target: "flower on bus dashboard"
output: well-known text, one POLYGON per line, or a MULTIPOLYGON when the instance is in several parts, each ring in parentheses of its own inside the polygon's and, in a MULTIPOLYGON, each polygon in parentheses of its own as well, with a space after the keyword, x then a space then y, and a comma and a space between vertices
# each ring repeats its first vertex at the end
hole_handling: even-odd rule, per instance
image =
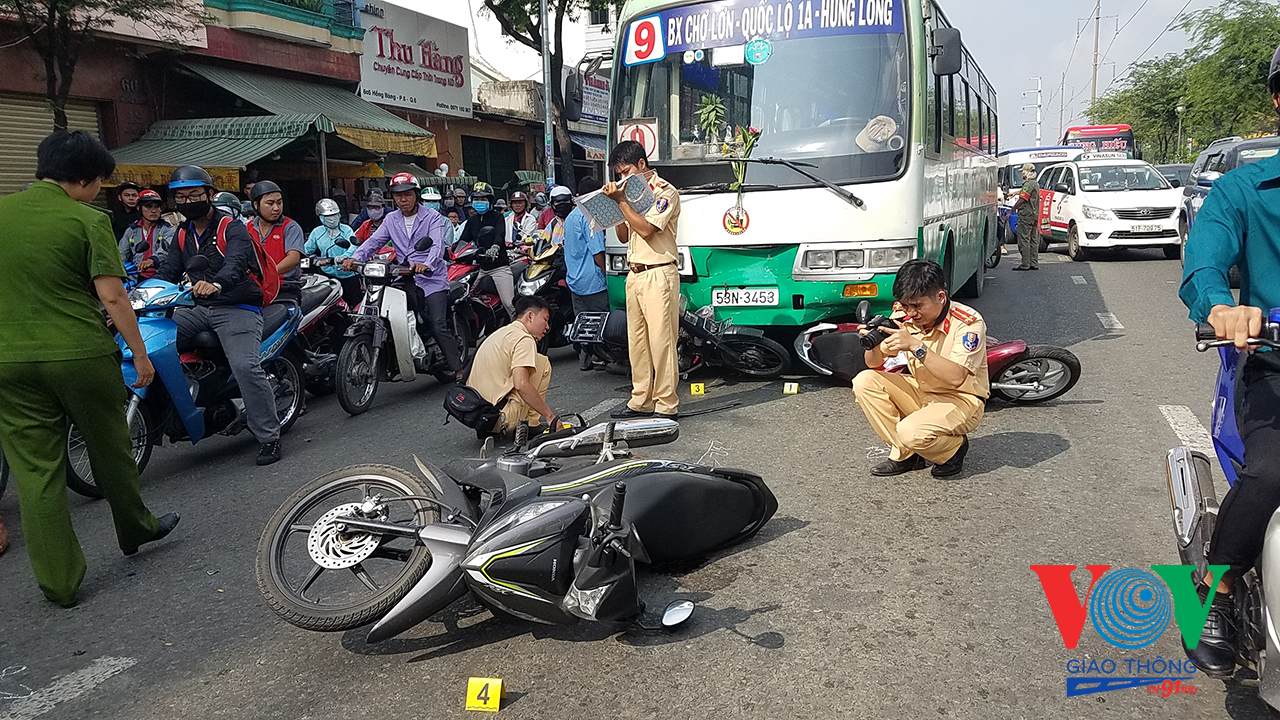
MULTIPOLYGON (((741 158, 749 158, 753 149, 761 134, 760 130, 752 126, 736 126, 734 136, 735 156, 741 158)), ((735 207, 741 210, 742 204, 742 185, 744 184, 747 162, 732 162, 732 169, 736 179, 730 188, 737 191, 737 199, 735 207)), ((725 145, 725 152, 728 153, 728 145, 725 145)))

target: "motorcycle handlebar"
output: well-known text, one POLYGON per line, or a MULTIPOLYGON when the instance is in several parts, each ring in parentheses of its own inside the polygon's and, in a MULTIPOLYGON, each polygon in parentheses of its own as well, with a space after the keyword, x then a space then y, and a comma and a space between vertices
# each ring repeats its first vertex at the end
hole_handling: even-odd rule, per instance
POLYGON ((626 484, 622 482, 615 483, 614 492, 609 519, 608 529, 612 531, 620 530, 622 526, 622 514, 625 502, 626 484))
POLYGON ((1196 323, 1195 328, 1195 339, 1198 341, 1212 341, 1216 339, 1216 332, 1212 326, 1206 323, 1196 323))
MULTIPOLYGON (((1217 334, 1211 325, 1203 323, 1197 323, 1195 328, 1196 348, 1198 352, 1205 352, 1211 349, 1234 346, 1234 340, 1217 340, 1217 334)), ((1264 320, 1261 334, 1265 337, 1248 338, 1247 343, 1250 347, 1263 347, 1275 349, 1280 349, 1280 323, 1274 323, 1264 320)))

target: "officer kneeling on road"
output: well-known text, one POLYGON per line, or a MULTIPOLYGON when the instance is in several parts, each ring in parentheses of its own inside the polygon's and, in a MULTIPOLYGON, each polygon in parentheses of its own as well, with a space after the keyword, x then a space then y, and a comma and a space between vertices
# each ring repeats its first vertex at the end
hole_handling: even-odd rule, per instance
POLYGON ((986 354, 985 322, 975 310, 950 300, 942 267, 930 260, 915 259, 901 266, 892 290, 896 301, 891 318, 900 328, 886 328, 889 336, 875 348, 864 352, 868 368, 853 380, 855 396, 876 433, 892 448, 890 459, 873 467, 874 476, 891 476, 925 468, 927 461, 934 463, 933 477, 947 477, 959 474, 969 445, 966 435, 974 430, 982 418, 989 389, 986 354), (887 358, 905 355, 909 375, 882 371, 887 358))
POLYGON ((539 296, 524 296, 515 302, 516 320, 491 334, 478 348, 467 384, 502 413, 494 432, 501 434, 513 431, 521 419, 527 419, 531 427, 550 423, 554 416, 545 400, 552 368, 549 359, 537 351, 537 344, 549 330, 550 308, 546 301, 539 296))

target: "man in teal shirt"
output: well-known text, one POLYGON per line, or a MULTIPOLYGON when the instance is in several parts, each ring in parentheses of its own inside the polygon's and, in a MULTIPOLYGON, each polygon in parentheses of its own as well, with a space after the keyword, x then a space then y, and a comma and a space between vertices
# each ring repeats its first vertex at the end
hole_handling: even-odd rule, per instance
MULTIPOLYGON (((1218 339, 1231 340, 1242 351, 1249 349, 1248 338, 1258 336, 1267 310, 1280 306, 1280 155, 1230 171, 1218 179, 1202 206, 1186 244, 1184 274, 1179 296, 1190 310, 1191 320, 1212 324, 1218 339), (1230 289, 1229 272, 1233 265, 1240 270, 1240 301, 1238 305, 1230 289)), ((1218 582, 1200 643, 1186 652, 1208 676, 1229 677, 1235 670, 1237 631, 1231 591, 1236 577, 1253 566, 1262 549, 1267 524, 1280 503, 1280 429, 1275 422, 1280 403, 1280 352, 1253 352, 1248 354, 1237 391, 1237 419, 1245 450, 1245 462, 1237 480, 1222 500, 1208 556, 1208 564, 1231 566, 1218 582)), ((1280 112, 1280 47, 1271 62, 1268 84, 1274 105, 1280 112)), ((1200 590, 1202 599, 1209 596, 1208 577, 1200 590)))

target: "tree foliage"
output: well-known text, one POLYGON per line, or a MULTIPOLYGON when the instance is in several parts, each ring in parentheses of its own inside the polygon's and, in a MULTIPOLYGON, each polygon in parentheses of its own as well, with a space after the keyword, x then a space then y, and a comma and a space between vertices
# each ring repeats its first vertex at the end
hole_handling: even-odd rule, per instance
POLYGON ((66 103, 71 91, 75 70, 85 48, 102 33, 121 23, 133 23, 150 29, 162 44, 177 44, 182 37, 198 29, 205 19, 201 4, 185 0, 0 0, 0 15, 10 16, 16 23, 22 41, 29 41, 43 62, 46 96, 54 110, 55 128, 67 128, 66 103))
POLYGON ((1280 43, 1280 6, 1269 0, 1225 0, 1215 7, 1198 10, 1179 19, 1178 26, 1189 34, 1192 43, 1185 52, 1136 63, 1117 89, 1101 96, 1088 113, 1096 123, 1129 123, 1145 153, 1144 158, 1156 162, 1177 162, 1190 160, 1185 141, 1190 137, 1199 148, 1220 137, 1270 131, 1275 127, 1276 115, 1265 85, 1271 57, 1280 43), (1178 115, 1175 108, 1184 105, 1182 144, 1178 142, 1178 115))
POLYGON ((608 8, 612 3, 608 0, 547 0, 549 27, 544 29, 540 24, 540 0, 484 0, 484 8, 496 18, 505 34, 515 41, 540 53, 544 30, 548 33, 548 48, 550 56, 550 77, 544 88, 544 103, 549 97, 555 111, 556 119, 554 131, 560 148, 560 184, 575 187, 572 146, 567 120, 563 116, 564 99, 563 95, 564 59, 563 33, 566 21, 573 22, 590 10, 608 8))

